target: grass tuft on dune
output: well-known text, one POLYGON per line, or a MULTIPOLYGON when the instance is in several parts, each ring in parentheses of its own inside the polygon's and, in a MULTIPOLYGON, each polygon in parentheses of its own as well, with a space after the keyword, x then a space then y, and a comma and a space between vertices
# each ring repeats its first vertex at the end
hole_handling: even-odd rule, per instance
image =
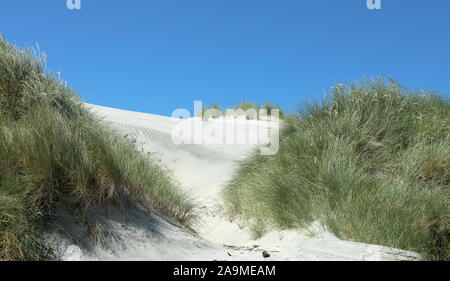
POLYGON ((438 95, 423 91, 409 92, 393 80, 389 83, 380 78, 349 86, 337 85, 331 93, 320 102, 311 103, 300 109, 295 116, 285 116, 283 132, 280 137, 280 150, 275 156, 262 156, 255 154, 243 162, 224 192, 224 196, 230 216, 237 216, 248 221, 255 237, 261 236, 268 225, 284 229, 307 227, 316 220, 340 238, 419 252, 427 259, 450 260, 450 254, 450 155, 450 141, 449 136, 450 116, 448 100, 438 95))
POLYGON ((52 218, 58 208, 68 208, 78 218, 84 219, 89 211, 96 207, 121 206, 126 202, 142 205, 150 212, 155 208, 159 208, 182 223, 189 224, 193 217, 193 205, 189 197, 179 189, 168 175, 147 156, 139 152, 134 144, 110 129, 106 124, 91 113, 79 100, 76 94, 64 84, 46 71, 44 54, 28 49, 21 49, 7 42, 0 35, 0 260, 39 260, 51 258, 52 254, 42 239, 43 221, 52 218))

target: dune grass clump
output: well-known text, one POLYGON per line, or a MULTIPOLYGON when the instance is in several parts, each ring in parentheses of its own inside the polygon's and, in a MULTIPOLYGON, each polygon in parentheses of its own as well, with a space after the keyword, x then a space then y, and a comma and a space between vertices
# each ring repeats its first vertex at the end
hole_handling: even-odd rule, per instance
MULTIPOLYGON (((395 82, 388 83, 379 79, 348 86, 339 85, 321 102, 308 104, 295 115, 286 117, 280 139, 280 150, 275 156, 262 156, 255 154, 241 163, 240 167, 224 192, 224 196, 230 215, 247 219, 252 230, 252 221, 285 229, 308 227, 313 221, 318 221, 340 238, 420 252, 426 259, 450 260, 450 137, 450 107, 447 99, 435 94, 422 91, 410 92, 395 82)), ((255 236, 263 235, 258 231, 255 236)), ((259 225, 256 229, 265 229, 259 225)))
POLYGON ((201 117, 207 120, 210 118, 218 118, 224 115, 225 114, 224 112, 218 103, 214 103, 211 105, 203 106, 202 108, 201 117))
POLYGON ((161 209, 179 221, 188 224, 192 218, 193 205, 187 195, 181 192, 168 175, 147 156, 139 152, 134 144, 110 129, 81 103, 74 92, 47 72, 45 68, 45 56, 39 52, 19 48, 10 44, 0 37, 0 260, 40 260, 50 258, 52 254, 42 239, 43 221, 52 219, 58 208, 67 208, 78 218, 84 219, 90 210, 97 207, 122 206, 125 202, 138 204, 146 207, 149 212, 155 208, 161 209))

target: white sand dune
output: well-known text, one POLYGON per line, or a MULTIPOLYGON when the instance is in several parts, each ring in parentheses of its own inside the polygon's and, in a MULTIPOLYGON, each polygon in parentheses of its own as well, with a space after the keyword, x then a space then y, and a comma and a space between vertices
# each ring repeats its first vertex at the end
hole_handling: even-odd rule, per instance
MULTIPOLYGON (((200 209, 200 223, 195 226, 198 236, 167 220, 162 214, 155 213, 150 219, 137 210, 127 210, 124 216, 110 213, 103 215, 111 239, 106 247, 93 246, 89 251, 81 245, 74 245, 74 240, 57 238, 62 258, 68 260, 221 260, 412 260, 421 258, 418 254, 386 247, 340 240, 317 226, 313 226, 308 230, 271 231, 258 240, 253 240, 248 229, 239 221, 231 222, 224 214, 220 193, 236 167, 236 161, 243 159, 255 149, 255 144, 177 144, 172 141, 171 132, 182 120, 161 116, 134 112, 92 105, 88 105, 94 112, 108 121, 125 136, 135 139, 136 143, 147 153, 152 153, 154 158, 163 166, 170 170, 174 177, 195 199, 200 209), (266 259, 262 256, 262 251, 267 251, 271 256, 266 259), (311 231, 317 235, 311 237, 311 231)), ((251 131, 261 127, 257 121, 242 121, 247 125, 246 130, 251 131)), ((201 123, 205 121, 195 121, 201 123)))

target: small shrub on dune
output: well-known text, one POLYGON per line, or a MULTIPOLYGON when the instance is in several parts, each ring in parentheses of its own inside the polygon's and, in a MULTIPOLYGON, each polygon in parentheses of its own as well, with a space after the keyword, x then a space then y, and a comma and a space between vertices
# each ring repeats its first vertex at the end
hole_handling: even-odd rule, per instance
POLYGON ((273 110, 278 110, 279 118, 283 118, 284 116, 284 111, 280 108, 282 107, 273 104, 269 102, 266 102, 262 108, 267 110, 267 115, 272 115, 273 110))
POLYGON ((263 105, 255 104, 245 100, 235 106, 235 110, 238 112, 245 112, 249 110, 255 110, 257 119, 259 119, 263 116, 259 116, 261 115, 261 110, 266 110, 267 117, 268 116, 270 116, 274 114, 273 110, 278 110, 278 116, 279 118, 283 118, 283 111, 280 107, 269 102, 267 102, 263 105))
POLYGON ((218 118, 222 116, 223 116, 224 113, 219 104, 215 103, 214 103, 210 106, 204 106, 202 109, 202 116, 205 121, 206 121, 210 118, 218 118))

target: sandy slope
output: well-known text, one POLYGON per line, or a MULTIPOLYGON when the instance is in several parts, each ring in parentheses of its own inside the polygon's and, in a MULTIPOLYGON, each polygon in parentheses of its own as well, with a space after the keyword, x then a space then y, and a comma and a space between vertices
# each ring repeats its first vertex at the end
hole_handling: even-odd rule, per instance
MULTIPOLYGON (((200 208, 200 222, 195 228, 198 232, 198 236, 184 230, 159 214, 154 214, 150 220, 141 212, 131 209, 127 211, 125 217, 118 214, 99 214, 105 223, 110 242, 104 247, 83 244, 83 236, 77 239, 55 238, 62 258, 70 260, 91 259, 150 260, 263 260, 262 251, 267 250, 271 256, 265 260, 401 260, 418 258, 417 254, 384 247, 340 240, 316 226, 312 226, 309 231, 271 231, 262 238, 256 241, 252 239, 247 228, 242 223, 229 221, 224 215, 220 192, 236 167, 236 161, 244 158, 255 148, 255 144, 177 144, 172 141, 171 134, 175 126, 179 126, 181 120, 160 116, 89 105, 97 114, 101 116, 125 136, 134 140, 146 153, 152 153, 154 158, 172 172, 177 181, 194 196, 200 208), (308 235, 312 231, 316 233, 315 239, 308 235)), ((261 125, 254 121, 243 121, 246 127, 246 133, 261 129, 261 125)), ((194 121, 206 124, 215 121, 194 121)), ((72 233, 82 233, 78 229, 72 233)))

